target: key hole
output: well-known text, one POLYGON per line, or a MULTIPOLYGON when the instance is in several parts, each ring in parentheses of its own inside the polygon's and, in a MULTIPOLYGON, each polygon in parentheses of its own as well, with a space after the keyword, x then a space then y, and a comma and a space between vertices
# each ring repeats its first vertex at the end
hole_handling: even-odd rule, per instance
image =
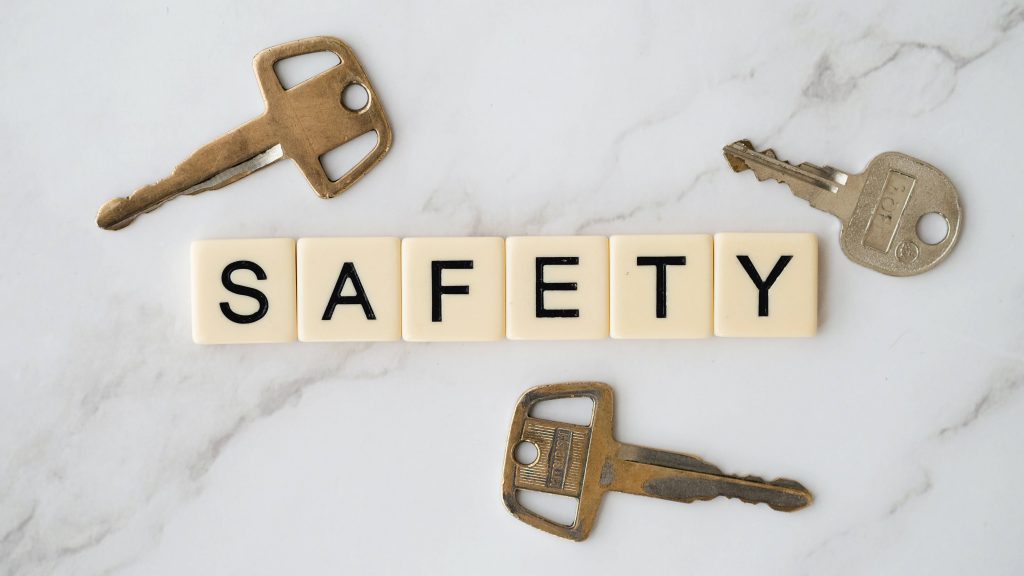
POLYGON ((531 466, 536 462, 539 456, 539 449, 535 443, 527 441, 521 441, 515 446, 514 453, 514 458, 517 463, 523 466, 531 466))
POLYGON ((947 219, 941 214, 937 212, 925 213, 918 221, 916 228, 917 234, 921 241, 927 244, 932 245, 938 244, 945 240, 949 232, 949 224, 947 219))
POLYGON ((354 82, 349 84, 342 90, 341 99, 342 105, 348 110, 352 112, 359 112, 363 111, 367 108, 369 101, 369 94, 365 87, 358 83, 354 82))

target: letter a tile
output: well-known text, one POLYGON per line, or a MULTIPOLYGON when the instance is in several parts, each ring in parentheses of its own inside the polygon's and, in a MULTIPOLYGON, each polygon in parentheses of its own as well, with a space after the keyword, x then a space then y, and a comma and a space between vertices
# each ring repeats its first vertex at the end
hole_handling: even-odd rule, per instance
POLYGON ((298 333, 300 341, 392 341, 401 339, 401 242, 399 238, 380 237, 354 238, 301 238, 297 245, 298 297, 298 333))

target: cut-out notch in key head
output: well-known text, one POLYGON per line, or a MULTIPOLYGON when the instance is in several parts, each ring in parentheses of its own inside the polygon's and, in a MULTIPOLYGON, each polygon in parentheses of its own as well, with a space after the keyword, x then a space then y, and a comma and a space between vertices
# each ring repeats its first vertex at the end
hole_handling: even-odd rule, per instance
POLYGON ((516 407, 506 449, 502 491, 503 501, 510 512, 523 522, 555 535, 576 541, 584 540, 592 529, 603 494, 608 491, 617 491, 687 503, 722 496, 750 503, 765 503, 775 510, 794 511, 809 505, 813 498, 803 486, 793 480, 779 479, 769 482, 753 476, 739 477, 726 475, 717 467, 695 456, 618 443, 613 436, 614 398, 612 390, 607 384, 596 382, 572 382, 535 387, 523 394, 516 407), (566 525, 548 519, 526 508, 519 500, 519 491, 529 490, 576 498, 578 502, 576 517, 572 524, 566 525), (570 424, 533 417, 530 412, 538 403, 563 398, 590 398, 593 402, 591 425, 570 424), (521 463, 516 460, 516 449, 522 443, 534 444, 537 454, 533 461, 521 463))
POLYGON ((119 229, 128 225, 137 217, 180 195, 218 189, 282 158, 290 158, 295 161, 319 197, 331 198, 343 192, 374 166, 391 148, 392 132, 383 108, 365 73, 349 47, 340 40, 329 37, 315 37, 290 42, 263 50, 254 59, 253 66, 267 106, 262 115, 202 147, 175 168, 170 176, 154 184, 141 188, 130 196, 112 199, 100 208, 96 223, 104 229, 119 229), (318 52, 331 52, 339 58, 339 64, 288 89, 284 89, 274 69, 275 63, 288 58, 318 52), (327 174, 321 161, 324 154, 368 132, 376 132, 377 142, 374 148, 338 179, 332 180, 327 174), (351 85, 361 86, 367 93, 367 103, 356 111, 345 107, 342 93, 351 85))

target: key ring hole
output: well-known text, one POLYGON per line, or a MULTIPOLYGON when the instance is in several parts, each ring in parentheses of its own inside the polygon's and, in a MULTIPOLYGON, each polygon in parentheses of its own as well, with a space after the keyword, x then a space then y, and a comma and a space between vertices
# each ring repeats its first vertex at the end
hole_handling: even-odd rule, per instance
POLYGON ((536 463, 539 456, 539 449, 535 443, 528 441, 520 441, 514 448, 513 456, 515 461, 522 466, 531 466, 536 463))
POLYGON ((341 103, 344 108, 352 112, 358 113, 364 111, 368 108, 370 96, 368 90, 361 84, 357 82, 352 82, 343 89, 341 95, 341 103))
POLYGON ((949 233, 949 222, 943 214, 936 212, 930 212, 921 216, 916 225, 916 232, 921 241, 929 245, 935 245, 940 243, 945 240, 949 233))

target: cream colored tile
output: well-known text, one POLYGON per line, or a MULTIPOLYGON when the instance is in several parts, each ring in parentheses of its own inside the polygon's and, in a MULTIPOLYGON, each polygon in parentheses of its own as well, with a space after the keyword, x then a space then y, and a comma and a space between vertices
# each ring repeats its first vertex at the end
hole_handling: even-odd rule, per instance
POLYGON ((295 240, 274 239, 205 240, 193 242, 191 246, 191 280, 193 339, 196 343, 207 344, 288 342, 296 339, 295 240))
POLYGON ((535 237, 510 237, 506 242, 507 276, 507 336, 512 339, 539 340, 599 339, 609 337, 609 325, 608 238, 593 236, 539 236, 535 237))
POLYGON ((302 238, 297 242, 298 336, 301 341, 392 341, 401 339, 401 238, 374 237, 370 238, 302 238))
POLYGON ((750 337, 807 337, 815 335, 817 326, 818 254, 817 236, 807 233, 721 233, 715 235, 715 334, 719 336, 750 337))
POLYGON ((713 240, 711 235, 623 235, 610 237, 611 337, 635 339, 705 338, 711 336, 713 324, 713 240))
POLYGON ((407 238, 402 241, 403 300, 403 338, 410 341, 486 341, 503 339, 505 334, 504 318, 505 296, 505 261, 504 239, 497 237, 463 237, 459 238, 407 238))

